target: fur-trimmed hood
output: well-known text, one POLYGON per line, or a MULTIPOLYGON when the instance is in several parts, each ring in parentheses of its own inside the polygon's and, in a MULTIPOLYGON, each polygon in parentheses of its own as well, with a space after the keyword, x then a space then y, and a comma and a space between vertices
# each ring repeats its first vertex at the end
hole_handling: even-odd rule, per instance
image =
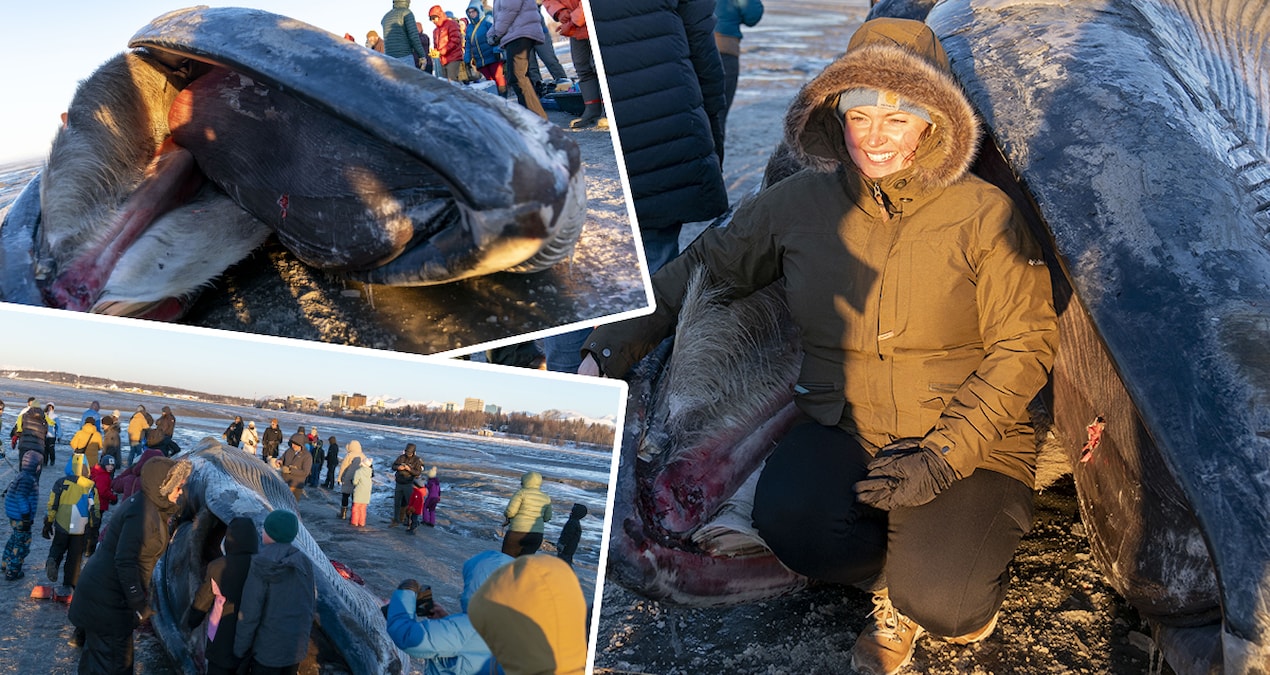
POLYGON ((931 30, 921 22, 903 19, 881 18, 866 22, 852 37, 847 52, 803 87, 790 107, 785 120, 785 144, 803 165, 822 172, 834 171, 843 166, 854 167, 846 147, 843 124, 836 110, 839 95, 847 89, 861 87, 890 91, 929 110, 933 121, 931 130, 919 145, 913 169, 913 180, 927 189, 946 187, 963 176, 973 161, 980 137, 978 120, 971 105, 949 70, 947 56, 931 30))

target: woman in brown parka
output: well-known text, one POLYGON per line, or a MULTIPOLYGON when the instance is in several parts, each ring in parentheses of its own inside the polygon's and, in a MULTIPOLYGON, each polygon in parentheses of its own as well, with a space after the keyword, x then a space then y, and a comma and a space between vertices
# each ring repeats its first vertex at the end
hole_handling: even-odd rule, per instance
POLYGON ((947 66, 947 57, 934 34, 921 22, 893 19, 867 21, 852 38, 846 53, 801 89, 786 117, 785 144, 804 167, 740 207, 729 227, 709 230, 653 277, 657 309, 651 315, 599 328, 587 339, 581 372, 619 377, 672 331, 689 276, 699 268, 730 297, 746 296, 780 279, 805 350, 794 398, 806 419, 788 433, 765 463, 755 494, 754 525, 777 557, 792 570, 816 579, 867 586, 874 594, 873 626, 860 631, 851 664, 860 673, 895 673, 910 659, 916 640, 925 630, 962 644, 982 640, 992 632, 1007 585, 1006 567, 1031 523, 1036 446, 1026 407, 1046 381, 1058 341, 1049 272, 1020 215, 1003 192, 968 173, 979 139, 978 120, 947 66))

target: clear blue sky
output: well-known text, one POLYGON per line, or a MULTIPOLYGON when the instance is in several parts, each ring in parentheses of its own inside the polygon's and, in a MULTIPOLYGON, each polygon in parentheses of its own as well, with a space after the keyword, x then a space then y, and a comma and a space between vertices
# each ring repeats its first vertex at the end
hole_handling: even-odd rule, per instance
MULTIPOLYGON (((390 0, 243 0, 237 2, 164 0, 128 0, 124 2, 73 0, 6 0, 0 12, 0 83, 4 103, 0 107, 0 165, 14 161, 44 157, 77 84, 111 56, 126 49, 130 37, 157 16, 182 7, 203 4, 211 6, 242 6, 265 10, 298 19, 337 34, 351 33, 362 43, 368 30, 380 30, 380 18, 393 6, 390 0)), ((428 9, 436 3, 462 17, 469 0, 412 0, 411 8, 428 32, 432 29, 426 18, 428 9)))
POLYGON ((0 367, 64 372, 245 397, 297 394, 328 400, 331 393, 361 393, 370 396, 395 396, 418 401, 451 401, 461 404, 465 397, 476 397, 510 411, 537 413, 549 409, 569 410, 593 418, 616 416, 625 404, 625 382, 497 366, 292 340, 246 336, 235 333, 0 303, 0 367))

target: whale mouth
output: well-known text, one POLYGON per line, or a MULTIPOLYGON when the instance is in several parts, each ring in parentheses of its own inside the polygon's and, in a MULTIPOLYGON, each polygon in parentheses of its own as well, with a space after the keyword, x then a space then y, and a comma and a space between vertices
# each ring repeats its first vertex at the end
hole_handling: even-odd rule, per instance
POLYGON ((171 320, 179 317, 199 290, 272 236, 306 265, 358 281, 404 286, 433 285, 500 271, 537 272, 569 256, 585 222, 585 181, 578 147, 560 129, 497 97, 465 90, 301 22, 257 10, 201 7, 161 15, 129 40, 131 50, 106 63, 79 87, 42 173, 38 208, 23 211, 25 223, 8 214, 3 229, 30 229, 35 294, 27 281, 11 279, 14 254, 6 255, 2 298, 75 310, 171 320))

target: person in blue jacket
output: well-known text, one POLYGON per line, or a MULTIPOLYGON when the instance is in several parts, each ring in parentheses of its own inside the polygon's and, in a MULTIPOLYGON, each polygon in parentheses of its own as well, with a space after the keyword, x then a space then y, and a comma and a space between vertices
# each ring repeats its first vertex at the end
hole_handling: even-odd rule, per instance
POLYGON ((0 565, 6 580, 13 581, 24 577, 23 567, 24 561, 30 551, 32 525, 39 506, 38 478, 43 459, 40 453, 33 451, 27 451, 22 458, 18 475, 6 490, 4 502, 6 515, 10 520, 12 533, 5 547, 0 565))
POLYGON ((742 39, 741 24, 752 28, 760 21, 764 9, 762 0, 718 0, 715 5, 716 24, 714 33, 716 45, 723 65, 725 89, 725 101, 722 117, 724 124, 734 98, 739 78, 740 44, 742 39))
POLYGON ((466 613, 470 599, 487 579, 496 571, 514 560, 511 556, 493 550, 480 553, 467 560, 463 566, 464 587, 460 600, 462 613, 450 614, 439 605, 434 605, 431 614, 421 620, 416 620, 416 598, 421 589, 419 582, 413 579, 403 581, 390 599, 387 611, 387 630, 393 642, 413 659, 422 663, 425 675, 473 675, 479 673, 503 673, 494 660, 488 647, 472 625, 466 613))

